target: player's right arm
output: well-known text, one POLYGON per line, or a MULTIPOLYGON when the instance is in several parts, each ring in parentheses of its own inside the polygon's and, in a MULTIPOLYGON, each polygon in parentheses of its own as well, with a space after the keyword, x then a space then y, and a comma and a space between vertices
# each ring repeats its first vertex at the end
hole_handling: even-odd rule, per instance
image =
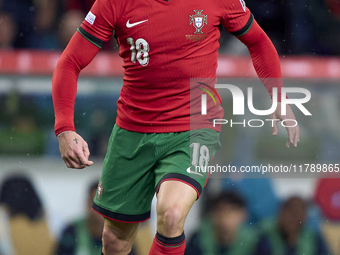
POLYGON ((67 167, 81 169, 94 163, 88 160, 90 153, 87 144, 75 131, 74 120, 74 106, 77 89, 77 82, 80 71, 91 62, 99 50, 100 49, 88 41, 78 32, 76 32, 69 43, 59 60, 52 79, 52 96, 55 114, 55 132, 58 137, 60 153, 67 167))
POLYGON ((68 45, 62 54, 59 60, 53 75, 52 84, 52 96, 55 114, 55 132, 58 138, 61 155, 67 167, 81 169, 94 163, 88 160, 90 154, 88 146, 84 139, 75 132, 74 117, 74 107, 77 90, 77 82, 80 71, 84 68, 91 62, 105 42, 109 40, 114 30, 113 25, 113 21, 114 17, 112 11, 110 0, 97 0, 81 26, 71 39, 68 45))

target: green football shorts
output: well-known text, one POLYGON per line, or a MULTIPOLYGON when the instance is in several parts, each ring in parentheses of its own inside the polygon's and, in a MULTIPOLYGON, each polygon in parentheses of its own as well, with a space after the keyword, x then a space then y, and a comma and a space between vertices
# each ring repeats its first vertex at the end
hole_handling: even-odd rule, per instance
POLYGON ((107 218, 117 221, 133 223, 145 221, 150 217, 151 203, 154 195, 158 190, 161 183, 167 180, 175 180, 183 182, 195 189, 199 198, 209 176, 209 171, 206 171, 214 155, 220 146, 219 137, 219 132, 209 129, 202 129, 182 132, 164 133, 140 133, 125 130, 115 125, 110 138, 107 152, 104 162, 101 179, 98 185, 97 193, 94 199, 93 209, 107 218))

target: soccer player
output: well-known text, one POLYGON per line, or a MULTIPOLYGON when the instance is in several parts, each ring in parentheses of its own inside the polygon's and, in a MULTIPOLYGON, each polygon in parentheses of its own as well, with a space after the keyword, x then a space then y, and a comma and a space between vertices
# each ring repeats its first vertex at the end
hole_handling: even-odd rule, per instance
MULTIPOLYGON (((86 142, 76 133, 73 118, 78 76, 80 71, 89 64, 106 41, 115 33, 119 44, 119 54, 124 60, 124 82, 119 97, 116 124, 113 129, 104 163, 102 175, 93 205, 93 209, 104 216, 105 220, 103 233, 103 255, 129 255, 140 222, 149 219, 152 196, 157 192, 157 232, 149 254, 154 255, 168 254, 183 255, 185 248, 184 222, 189 210, 200 195, 208 177, 208 173, 195 173, 193 166, 207 166, 218 148, 220 126, 213 127, 210 118, 223 118, 223 110, 219 100, 207 102, 207 115, 200 114, 201 95, 198 91, 216 93, 212 88, 216 75, 220 30, 222 25, 248 47, 256 71, 271 95, 274 87, 282 88, 279 56, 270 40, 259 26, 243 0, 188 0, 184 1, 174 0, 97 0, 61 56, 53 76, 53 99, 55 111, 55 132, 58 137, 61 155, 68 168, 81 169, 94 163, 89 158, 90 152, 86 142), (191 81, 202 78, 203 82, 194 82, 193 87, 191 81)), ((288 135, 287 147, 291 144, 297 146, 300 130, 296 127, 287 127, 288 135)), ((281 115, 281 103, 270 118, 283 120, 296 118, 288 105, 286 115, 281 115)), ((273 136, 278 133, 277 122, 273 122, 273 136)))

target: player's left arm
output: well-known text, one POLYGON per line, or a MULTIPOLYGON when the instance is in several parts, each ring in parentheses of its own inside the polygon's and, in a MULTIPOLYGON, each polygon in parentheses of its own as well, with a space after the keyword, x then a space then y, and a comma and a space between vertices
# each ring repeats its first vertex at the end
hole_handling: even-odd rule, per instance
MULTIPOLYGON (((281 115, 281 88, 283 88, 281 71, 279 59, 277 52, 271 41, 255 20, 249 9, 247 8, 244 0, 223 0, 215 2, 219 4, 219 8, 221 11, 221 22, 225 28, 247 46, 251 56, 257 74, 272 97, 273 88, 276 87, 278 91, 278 106, 274 113, 271 115, 271 119, 286 120, 290 119, 295 120, 295 117, 289 105, 287 104, 286 115, 281 115)), ((285 123, 292 127, 286 127, 288 134, 288 140, 286 144, 288 148, 292 144, 296 147, 299 140, 299 128, 297 124, 294 128, 295 121, 285 121, 285 123)), ((277 122, 273 122, 272 134, 275 135, 278 133, 278 127, 277 122)))
MULTIPOLYGON (((296 119, 289 105, 286 106, 286 115, 281 115, 281 89, 283 86, 282 81, 282 77, 279 59, 276 49, 270 39, 257 23, 255 19, 251 16, 250 20, 252 20, 245 25, 250 27, 245 27, 246 33, 236 37, 246 45, 250 53, 254 67, 258 76, 272 97, 272 90, 276 87, 278 91, 278 106, 273 114, 270 115, 271 119, 285 121, 288 134, 288 139, 286 145, 288 147, 292 144, 296 147, 299 140, 299 125, 295 126, 295 121, 288 121, 291 120, 296 120, 296 119)), ((278 130, 278 126, 277 121, 273 121, 272 134, 277 136, 278 130)))
MULTIPOLYGON (((221 17, 221 22, 228 31, 235 36, 246 45, 250 53, 254 67, 259 77, 271 96, 272 96, 273 88, 277 87, 278 106, 276 110, 271 116, 272 119, 285 120, 290 119, 295 120, 295 117, 289 105, 287 105, 286 115, 281 115, 281 88, 283 88, 281 71, 279 59, 276 49, 266 34, 257 23, 249 9, 246 6, 244 0, 224 0, 218 2, 222 14, 221 17)), ((299 140, 299 127, 297 126, 293 127, 296 121, 285 121, 285 123, 292 127, 286 127, 288 134, 288 140, 286 144, 288 148, 292 144, 296 147, 299 140)), ((273 122, 272 134, 275 135, 278 133, 278 127, 277 122, 273 122)))

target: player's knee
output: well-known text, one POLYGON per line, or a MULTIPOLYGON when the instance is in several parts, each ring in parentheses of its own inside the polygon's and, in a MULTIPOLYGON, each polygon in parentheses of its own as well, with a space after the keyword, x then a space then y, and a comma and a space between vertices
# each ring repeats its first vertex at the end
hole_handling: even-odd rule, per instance
POLYGON ((103 246, 104 250, 104 254, 107 255, 115 254, 119 254, 123 252, 129 253, 129 252, 131 249, 130 244, 128 241, 120 239, 108 228, 105 228, 104 226, 102 237, 103 246))
POLYGON ((170 232, 176 231, 179 229, 183 228, 185 219, 185 216, 182 209, 179 205, 173 204, 175 205, 167 205, 161 206, 158 208, 157 217, 157 221, 158 225, 162 225, 163 226, 170 232))

